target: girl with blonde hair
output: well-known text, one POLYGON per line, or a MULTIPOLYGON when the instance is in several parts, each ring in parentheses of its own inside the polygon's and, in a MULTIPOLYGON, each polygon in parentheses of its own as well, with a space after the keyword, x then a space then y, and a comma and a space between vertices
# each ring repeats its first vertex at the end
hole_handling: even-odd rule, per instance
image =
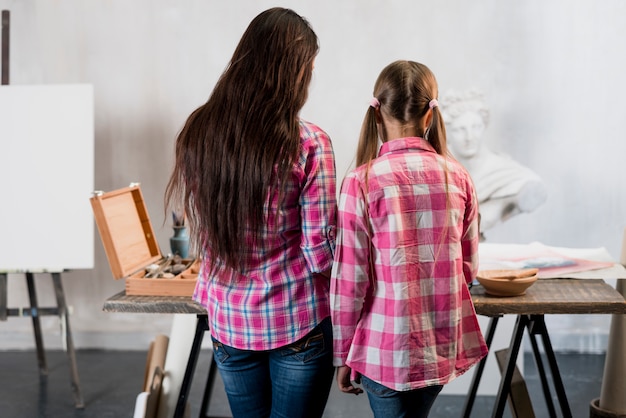
POLYGON ((374 95, 364 120, 357 152, 357 166, 343 181, 339 201, 337 245, 331 279, 331 310, 334 338, 334 363, 337 368, 337 382, 342 392, 359 394, 363 390, 354 384, 360 382, 367 393, 375 417, 426 417, 443 386, 475 365, 487 352, 467 285, 475 278, 478 266, 478 208, 473 184, 467 172, 447 151, 445 128, 437 103, 438 90, 435 76, 425 65, 410 61, 396 61, 384 68, 376 81, 374 95))

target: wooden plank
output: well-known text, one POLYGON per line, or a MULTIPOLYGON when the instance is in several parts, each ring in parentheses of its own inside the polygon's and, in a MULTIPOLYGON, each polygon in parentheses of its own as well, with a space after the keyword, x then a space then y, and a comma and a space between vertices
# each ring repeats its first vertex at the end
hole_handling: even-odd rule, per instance
POLYGON ((481 285, 472 287, 471 292, 476 312, 480 315, 493 316, 509 314, 606 314, 612 313, 621 314, 626 313, 626 302, 623 296, 612 287, 602 280, 596 279, 540 279, 534 285, 527 289, 525 295, 510 297, 495 297, 487 295, 481 285))
MULTIPOLYGON (((491 297, 485 294, 480 286, 473 287, 471 291, 477 315, 496 316, 510 314, 593 314, 626 313, 626 302, 619 292, 601 280, 555 279, 542 279, 526 291, 526 295, 507 298, 491 297)), ((162 313, 188 313, 203 314, 207 312, 189 297, 171 296, 134 296, 121 292, 106 301, 103 310, 109 312, 162 313)))
MULTIPOLYGON (((512 417, 515 418, 535 418, 535 415, 525 381, 517 366, 516 366, 512 377, 508 399, 512 417)), ((500 372, 502 373, 506 368, 509 349, 503 349, 495 352, 496 357, 500 372)))
POLYGON ((199 314, 206 314, 206 310, 199 304, 191 299, 191 297, 173 296, 136 296, 128 295, 124 292, 121 292, 104 301, 103 311, 108 312, 143 313, 155 313, 172 314, 176 313, 199 314))

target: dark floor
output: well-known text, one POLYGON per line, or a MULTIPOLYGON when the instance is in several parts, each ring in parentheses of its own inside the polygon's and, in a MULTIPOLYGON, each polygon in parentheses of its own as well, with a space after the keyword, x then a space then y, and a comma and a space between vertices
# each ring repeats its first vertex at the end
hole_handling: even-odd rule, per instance
MULTIPOLYGON (((76 353, 81 388, 85 405, 84 409, 75 409, 70 385, 68 359, 64 351, 47 351, 48 377, 39 378, 35 351, 10 351, 0 352, 0 418, 46 417, 50 418, 87 417, 132 417, 137 394, 141 390, 145 365, 146 353, 139 351, 116 351, 80 350, 76 353)), ((557 359, 566 390, 573 417, 589 417, 589 402, 599 396, 604 363, 604 355, 557 354, 557 359)), ((372 417, 366 396, 343 395, 333 386, 324 417, 330 418, 349 417, 372 417)), ((536 417, 541 418, 548 416, 540 384, 532 356, 527 353, 524 360, 526 380, 536 417)), ((198 417, 208 365, 209 351, 203 352, 197 366, 193 387, 190 394, 191 418, 198 417)), ((460 417, 464 401, 464 396, 441 395, 437 399, 430 416, 434 418, 460 417)), ((209 415, 229 416, 229 408, 218 376, 211 400, 209 415)), ((490 417, 495 397, 478 396, 472 411, 472 417, 490 417)), ((503 416, 511 417, 508 409, 503 416)), ((561 417, 556 398, 555 403, 561 417)))

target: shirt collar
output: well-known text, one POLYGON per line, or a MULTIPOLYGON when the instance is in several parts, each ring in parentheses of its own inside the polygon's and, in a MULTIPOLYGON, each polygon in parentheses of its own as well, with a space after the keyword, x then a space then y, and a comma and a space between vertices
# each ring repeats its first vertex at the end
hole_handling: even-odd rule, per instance
POLYGON ((429 142, 420 137, 406 137, 396 139, 383 143, 379 151, 379 156, 394 152, 399 151, 414 149, 423 150, 433 152, 435 152, 435 150, 429 142))

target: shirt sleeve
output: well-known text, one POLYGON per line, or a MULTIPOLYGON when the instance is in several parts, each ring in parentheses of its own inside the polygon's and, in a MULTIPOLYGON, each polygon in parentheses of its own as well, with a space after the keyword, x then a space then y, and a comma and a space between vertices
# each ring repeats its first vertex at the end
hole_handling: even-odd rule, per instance
POLYGON ((311 272, 318 273, 330 269, 332 265, 335 243, 337 205, 336 198, 336 179, 334 153, 330 139, 325 132, 318 130, 308 135, 312 136, 304 142, 305 166, 305 182, 301 192, 300 201, 300 211, 302 232, 301 249, 311 272))
POLYGON ((467 201, 463 225, 463 235, 461 240, 463 260, 463 271, 465 278, 467 284, 472 283, 478 272, 478 254, 479 236, 478 213, 478 205, 475 190, 472 182, 468 174, 467 187, 467 201))
POLYGON ((366 203, 360 182, 352 175, 348 175, 343 183, 339 201, 337 245, 331 279, 330 299, 333 328, 333 347, 334 351, 333 364, 338 367, 345 364, 370 284, 369 270, 370 260, 370 251, 367 215, 365 208, 366 203))

